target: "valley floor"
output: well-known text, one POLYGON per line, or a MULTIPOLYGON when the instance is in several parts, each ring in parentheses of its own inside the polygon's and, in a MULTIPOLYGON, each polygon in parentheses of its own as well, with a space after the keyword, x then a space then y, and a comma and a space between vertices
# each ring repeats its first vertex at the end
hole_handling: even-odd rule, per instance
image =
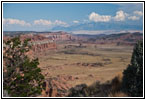
POLYGON ((45 76, 47 78, 52 77, 56 77, 60 76, 64 77, 68 77, 72 78, 66 82, 71 85, 73 87, 79 84, 83 84, 84 83, 88 85, 90 85, 98 80, 99 81, 102 83, 112 79, 118 74, 122 72, 127 66, 130 62, 131 57, 133 48, 132 46, 123 46, 107 45, 87 44, 82 44, 82 46, 79 46, 79 44, 59 44, 58 48, 55 50, 51 50, 36 54, 35 53, 35 57, 38 57, 40 61, 40 65, 39 66, 42 70, 42 72, 45 76))

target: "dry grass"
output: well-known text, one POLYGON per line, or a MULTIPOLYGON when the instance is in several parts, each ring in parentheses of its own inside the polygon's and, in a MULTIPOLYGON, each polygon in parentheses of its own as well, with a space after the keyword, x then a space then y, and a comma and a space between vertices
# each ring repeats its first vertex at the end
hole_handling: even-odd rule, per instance
POLYGON ((114 77, 116 78, 113 78, 111 83, 112 87, 111 91, 113 92, 120 91, 121 88, 123 75, 121 71, 119 74, 114 77))
POLYGON ((79 79, 72 81, 68 81, 69 84, 72 84, 72 86, 85 83, 88 85, 90 85, 98 80, 102 83, 103 83, 114 78, 117 74, 125 69, 130 62, 131 57, 132 47, 126 46, 101 45, 97 45, 96 48, 95 48, 93 44, 85 44, 83 45, 88 45, 87 48, 72 48, 74 53, 75 54, 66 54, 63 52, 67 51, 71 51, 71 49, 70 48, 64 49, 64 44, 61 44, 56 51, 50 51, 44 52, 40 55, 35 54, 38 58, 39 56, 40 64, 40 68, 41 68, 43 73, 48 73, 44 76, 47 77, 53 77, 59 75, 70 75, 74 77, 78 77, 79 79), (103 65, 105 66, 99 67, 87 67, 79 65, 76 65, 76 63, 108 63, 103 65), (110 61, 104 61, 104 59, 110 59, 110 61), (120 60, 122 59, 123 61, 120 60))
POLYGON ((128 97, 128 95, 126 93, 122 92, 114 92, 116 93, 111 93, 107 96, 112 97, 128 97))
POLYGON ((111 90, 108 96, 111 97, 127 97, 129 96, 125 93, 121 91, 122 85, 122 80, 123 76, 122 72, 119 72, 118 75, 114 76, 116 77, 112 79, 111 84, 111 90))

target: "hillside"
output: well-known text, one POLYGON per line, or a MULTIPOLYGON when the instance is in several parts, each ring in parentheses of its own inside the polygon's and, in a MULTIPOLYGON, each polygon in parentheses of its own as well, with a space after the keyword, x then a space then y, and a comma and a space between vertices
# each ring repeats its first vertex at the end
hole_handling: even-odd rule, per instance
POLYGON ((142 40, 143 38, 143 34, 141 33, 136 32, 134 33, 122 33, 116 34, 104 35, 96 36, 96 39, 95 37, 93 38, 89 38, 88 41, 101 44, 110 44, 125 45, 131 45, 135 44, 138 40, 142 40))
POLYGON ((142 40, 143 38, 143 34, 139 32, 130 33, 126 32, 124 33, 108 34, 110 35, 104 34, 93 35, 87 34, 73 34, 66 32, 62 31, 54 32, 43 32, 27 31, 5 31, 4 34, 4 39, 7 36, 12 36, 19 35, 23 36, 27 38, 29 34, 30 35, 31 34, 37 38, 41 37, 40 36, 45 38, 47 41, 51 41, 62 42, 60 41, 66 42, 70 41, 71 42, 76 42, 74 41, 79 42, 91 43, 102 44, 108 44, 125 45, 134 45, 138 40, 142 40))

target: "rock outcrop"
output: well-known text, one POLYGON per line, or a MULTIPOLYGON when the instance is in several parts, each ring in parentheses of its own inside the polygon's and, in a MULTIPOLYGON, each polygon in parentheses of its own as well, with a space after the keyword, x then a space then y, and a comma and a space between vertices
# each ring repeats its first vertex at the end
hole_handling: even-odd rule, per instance
POLYGON ((63 97, 68 95, 68 91, 72 86, 68 84, 67 85, 67 80, 65 78, 61 77, 54 77, 56 78, 52 78, 46 79, 46 81, 44 83, 45 90, 42 91, 42 95, 40 96, 45 97, 63 97))
POLYGON ((20 39, 21 37, 21 40, 27 39, 25 38, 30 38, 31 40, 32 41, 28 44, 32 45, 32 51, 37 52, 38 51, 40 51, 38 52, 47 50, 52 49, 56 49, 56 45, 55 41, 51 40, 44 36, 40 34, 35 35, 33 34, 29 34, 25 35, 21 35, 20 39))
MULTIPOLYGON (((55 41, 51 40, 46 37, 45 37, 42 35, 36 34, 38 35, 31 34, 28 34, 24 35, 20 35, 20 40, 22 41, 26 39, 31 39, 31 41, 29 43, 30 46, 31 44, 32 48, 30 51, 31 53, 34 52, 38 52, 52 49, 56 49, 57 48, 56 43, 55 41)), ((10 40, 8 39, 12 38, 8 36, 4 36, 3 40, 4 38, 4 41, 10 40)), ((5 47, 5 44, 4 45, 5 47)))
POLYGON ((41 97, 64 97, 68 95, 69 93, 69 91, 72 87, 73 86, 66 82, 70 81, 74 81, 80 78, 76 77, 74 77, 70 75, 56 75, 58 76, 46 79, 43 85, 44 88, 45 86, 45 90, 42 91, 42 93, 41 97))

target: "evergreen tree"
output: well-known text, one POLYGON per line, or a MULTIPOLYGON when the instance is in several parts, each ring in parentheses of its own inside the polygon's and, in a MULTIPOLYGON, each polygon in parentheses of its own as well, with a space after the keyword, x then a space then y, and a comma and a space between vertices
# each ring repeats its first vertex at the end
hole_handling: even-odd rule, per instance
POLYGON ((133 52, 131 60, 131 64, 128 67, 123 73, 124 77, 123 75, 123 90, 129 94, 130 96, 139 97, 143 96, 143 43, 144 42, 140 41, 135 45, 133 52))
POLYGON ((44 77, 41 73, 40 67, 39 69, 38 67, 39 63, 38 59, 34 59, 30 60, 26 54, 29 50, 30 49, 30 45, 28 45, 28 43, 30 40, 31 39, 27 39, 23 41, 20 41, 20 37, 15 37, 7 41, 4 41, 5 46, 4 47, 4 63, 5 63, 4 65, 6 69, 6 72, 4 72, 4 78, 3 76, 4 81, 3 83, 5 91, 6 90, 7 90, 10 96, 19 97, 21 97, 36 96, 40 94, 42 89, 42 85, 44 77))

